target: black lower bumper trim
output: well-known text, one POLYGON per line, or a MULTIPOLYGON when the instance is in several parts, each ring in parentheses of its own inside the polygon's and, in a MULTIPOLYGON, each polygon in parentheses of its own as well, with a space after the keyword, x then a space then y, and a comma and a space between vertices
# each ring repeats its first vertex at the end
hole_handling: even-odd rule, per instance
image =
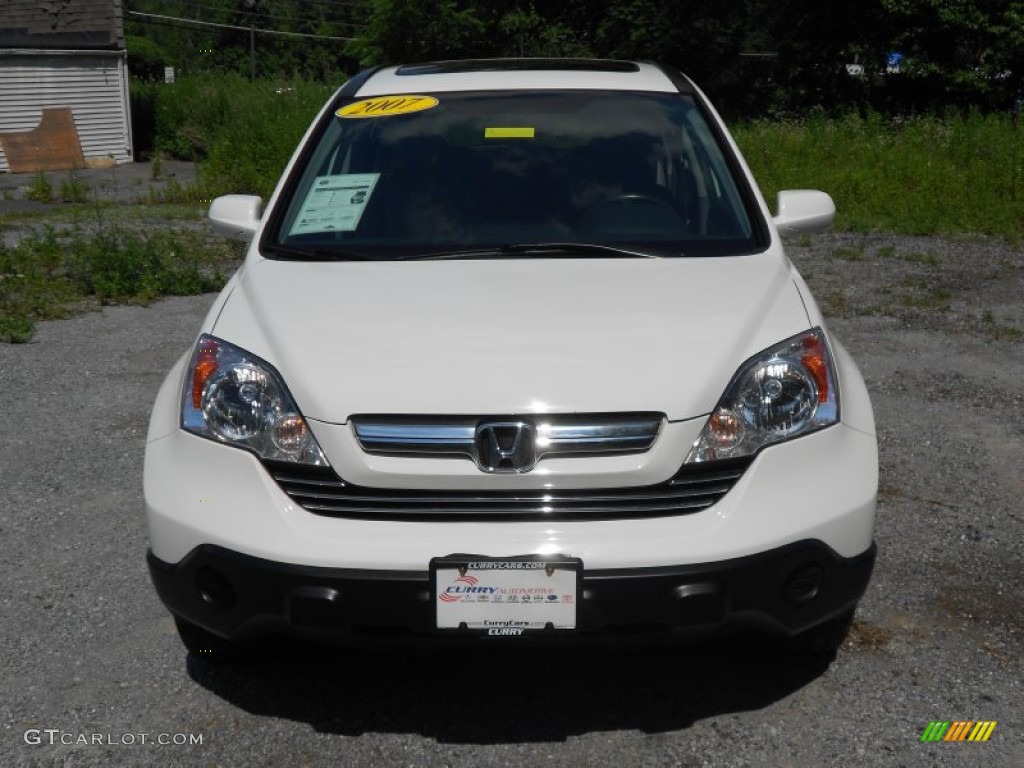
MULTIPOLYGON (((803 541, 751 556, 705 564, 669 567, 603 570, 584 570, 578 620, 581 634, 643 629, 709 634, 741 627, 757 627, 789 636, 800 633, 853 607, 865 591, 875 561, 876 545, 855 558, 843 558, 819 541, 803 541)), ((433 632, 434 616, 428 572, 360 570, 296 566, 257 558, 212 545, 202 545, 175 564, 165 563, 149 552, 147 557, 152 579, 160 598, 172 613, 225 638, 233 639, 272 633, 339 639, 363 632, 433 632)))

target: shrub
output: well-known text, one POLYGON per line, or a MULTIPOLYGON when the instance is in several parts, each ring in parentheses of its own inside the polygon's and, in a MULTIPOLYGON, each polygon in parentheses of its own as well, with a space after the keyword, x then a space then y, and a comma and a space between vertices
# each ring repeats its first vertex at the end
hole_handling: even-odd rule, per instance
POLYGON ((213 196, 230 192, 257 194, 268 197, 309 123, 333 91, 333 86, 300 81, 279 83, 264 81, 251 82, 235 74, 209 74, 180 78, 175 84, 133 83, 153 103, 154 149, 170 157, 201 162, 205 196, 213 196))

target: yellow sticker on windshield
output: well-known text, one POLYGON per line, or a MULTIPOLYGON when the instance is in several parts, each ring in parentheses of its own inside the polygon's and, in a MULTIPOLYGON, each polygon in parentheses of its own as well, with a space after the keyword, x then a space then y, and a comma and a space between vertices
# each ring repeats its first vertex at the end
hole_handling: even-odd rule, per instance
POLYGON ((535 128, 531 127, 487 127, 485 130, 485 138, 535 138, 535 128))
POLYGON ((371 118, 407 114, 430 109, 438 105, 439 100, 431 96, 419 95, 397 95, 371 98, 349 104, 337 111, 336 116, 343 118, 371 118))

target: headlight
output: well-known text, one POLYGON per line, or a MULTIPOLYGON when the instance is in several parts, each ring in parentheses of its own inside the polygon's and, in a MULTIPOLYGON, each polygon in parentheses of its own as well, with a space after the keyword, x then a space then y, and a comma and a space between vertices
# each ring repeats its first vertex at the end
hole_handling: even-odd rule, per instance
POLYGON ((836 423, 839 417, 839 399, 835 382, 833 361, 822 330, 816 328, 772 347, 743 364, 733 378, 689 454, 685 463, 691 463, 752 455, 765 446, 809 433, 836 423))
POLYGON ((199 338, 188 369, 182 397, 181 424, 184 429, 198 435, 251 450, 264 459, 295 462, 313 465, 327 465, 326 458, 275 369, 254 355, 215 337, 204 334, 199 338))

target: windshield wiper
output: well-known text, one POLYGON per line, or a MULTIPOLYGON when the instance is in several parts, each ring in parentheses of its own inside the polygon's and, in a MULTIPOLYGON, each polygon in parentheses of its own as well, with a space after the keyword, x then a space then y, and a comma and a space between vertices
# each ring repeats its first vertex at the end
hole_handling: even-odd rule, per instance
POLYGON ((570 242, 547 242, 543 243, 531 243, 511 244, 489 248, 469 249, 405 256, 403 260, 447 260, 468 259, 509 258, 525 255, 535 255, 554 258, 659 258, 680 254, 623 248, 601 244, 570 242))
POLYGON ((319 248, 307 249, 290 247, 277 244, 262 246, 261 251, 270 258, 279 258, 283 257, 292 260, 317 261, 363 261, 376 260, 372 257, 362 254, 340 250, 319 248))

